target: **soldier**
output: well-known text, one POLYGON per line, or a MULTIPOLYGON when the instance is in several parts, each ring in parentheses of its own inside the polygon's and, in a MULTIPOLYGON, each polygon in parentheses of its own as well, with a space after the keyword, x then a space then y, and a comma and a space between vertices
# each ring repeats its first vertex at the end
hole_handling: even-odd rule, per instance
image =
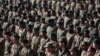
POLYGON ((74 16, 75 18, 73 20, 73 22, 72 22, 75 27, 79 25, 79 21, 80 13, 81 12, 77 11, 74 16))
POLYGON ((24 38, 25 40, 26 31, 25 26, 26 28, 25 24, 26 23, 21 20, 19 23, 19 27, 18 34, 20 38, 21 36, 20 41, 21 42, 24 38))
POLYGON ((47 45, 43 46, 45 47, 45 55, 43 56, 58 56, 56 52, 55 54, 55 47, 53 46, 53 42, 49 42, 45 44, 47 45))
POLYGON ((79 50, 78 52, 78 47, 75 47, 75 46, 71 48, 70 51, 71 56, 81 56, 78 54, 79 50))
POLYGON ((5 40, 4 45, 4 49, 5 47, 4 52, 4 56, 10 56, 12 43, 11 38, 11 32, 5 32, 4 35, 5 40))
POLYGON ((59 19, 59 21, 57 23, 58 28, 57 31, 57 39, 59 39, 61 35, 61 34, 65 32, 64 25, 64 20, 63 19, 59 19))
POLYGON ((19 52, 21 47, 19 41, 20 37, 18 35, 14 35, 12 40, 13 42, 11 49, 11 56, 19 56, 19 52))
POLYGON ((91 45, 88 49, 87 54, 87 56, 94 56, 96 52, 96 49, 92 46, 91 45))
POLYGON ((81 47, 82 49, 81 56, 86 56, 87 54, 88 46, 89 48, 90 44, 89 42, 82 42, 81 47))
POLYGON ((90 36, 90 32, 87 28, 84 33, 84 37, 83 41, 88 42, 90 42, 90 44, 93 38, 91 37, 90 36))
POLYGON ((28 40, 23 40, 22 42, 22 46, 23 46, 20 52, 20 55, 18 56, 37 56, 35 52, 34 51, 30 49, 28 40))
POLYGON ((100 56, 100 39, 94 39, 93 42, 93 46, 96 50, 96 52, 94 56, 100 56))
POLYGON ((75 35, 74 28, 74 26, 72 24, 68 26, 68 32, 66 33, 67 43, 69 50, 72 46, 72 43, 75 35))
POLYGON ((37 15, 35 20, 34 27, 41 26, 40 22, 41 16, 39 15, 37 15))
MULTIPOLYGON (((49 19, 48 22, 47 33, 48 38, 49 37, 51 32, 53 32, 51 31, 56 28, 54 26, 56 25, 54 25, 55 21, 54 19, 53 19, 49 19)), ((55 29, 55 31, 56 31, 56 30, 55 29)))
POLYGON ((96 29, 94 20, 90 20, 89 25, 89 29, 91 32, 95 29, 96 29))
POLYGON ((33 33, 31 45, 31 49, 33 49, 36 53, 37 51, 38 50, 40 41, 38 40, 40 40, 39 31, 40 30, 39 27, 35 27, 37 28, 34 28, 33 33))
POLYGON ((41 30, 40 28, 40 38, 39 42, 40 40, 38 52, 38 56, 43 56, 44 52, 45 52, 44 45, 47 43, 48 39, 46 34, 47 32, 46 33, 46 28, 42 28, 41 30))
POLYGON ((72 19, 69 17, 69 10, 65 10, 64 22, 64 26, 66 29, 66 25, 67 26, 72 22, 68 22, 72 19))
POLYGON ((33 25, 32 24, 28 24, 28 28, 27 26, 28 30, 27 28, 26 38, 29 42, 30 44, 33 34, 33 25))
POLYGON ((67 47, 67 42, 66 38, 63 37, 59 38, 58 42, 59 40, 59 48, 58 51, 59 49, 58 56, 70 56, 70 53, 67 47))
POLYGON ((81 27, 76 27, 76 35, 74 37, 73 44, 71 45, 75 46, 80 47, 81 42, 82 44, 83 39, 81 29, 81 27))

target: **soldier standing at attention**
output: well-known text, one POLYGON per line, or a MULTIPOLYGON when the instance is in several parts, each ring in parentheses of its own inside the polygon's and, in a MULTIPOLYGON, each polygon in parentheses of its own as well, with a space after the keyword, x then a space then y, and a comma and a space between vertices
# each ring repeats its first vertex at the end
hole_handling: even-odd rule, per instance
POLYGON ((45 55, 43 56, 58 56, 55 51, 55 47, 53 46, 53 42, 49 42, 45 44, 47 45, 43 46, 45 47, 45 55))
POLYGON ((4 45, 5 50, 4 51, 4 56, 10 56, 11 50, 12 41, 11 40, 11 32, 5 32, 4 35, 5 40, 4 45))
POLYGON ((58 42, 59 40, 59 53, 58 51, 59 56, 69 56, 70 55, 70 51, 69 53, 67 46, 67 42, 66 38, 63 37, 59 38, 58 42))
POLYGON ((87 51, 90 45, 90 43, 88 42, 83 42, 81 46, 82 49, 81 56, 86 56, 87 55, 87 51))
POLYGON ((17 35, 14 35, 12 40, 13 42, 11 49, 11 56, 19 56, 20 47, 19 38, 21 38, 17 35))
POLYGON ((35 52, 34 51, 30 49, 28 40, 23 40, 22 43, 22 48, 20 52, 19 56, 37 56, 35 52))
POLYGON ((96 52, 94 56, 100 56, 100 39, 97 39, 93 40, 93 46, 96 50, 96 52))

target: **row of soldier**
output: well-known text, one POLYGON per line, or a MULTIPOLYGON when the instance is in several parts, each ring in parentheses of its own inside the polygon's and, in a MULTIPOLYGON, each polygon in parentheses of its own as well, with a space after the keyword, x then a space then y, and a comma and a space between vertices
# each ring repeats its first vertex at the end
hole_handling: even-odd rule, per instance
POLYGON ((100 1, 98 0, 59 0, 20 0, 13 0, 15 1, 9 0, 1 0, 0 3, 0 49, 3 51, 0 51, 0 56, 93 56, 99 56, 100 54, 100 15, 100 1))

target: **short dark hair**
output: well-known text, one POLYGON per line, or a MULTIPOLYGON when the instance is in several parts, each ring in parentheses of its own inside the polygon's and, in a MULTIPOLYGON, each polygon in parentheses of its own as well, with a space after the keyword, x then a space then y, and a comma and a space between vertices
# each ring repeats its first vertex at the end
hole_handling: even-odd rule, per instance
POLYGON ((20 38, 19 35, 17 35, 17 34, 13 36, 15 39, 19 39, 20 38))
POLYGON ((10 36, 12 35, 11 32, 8 31, 3 34, 10 36))

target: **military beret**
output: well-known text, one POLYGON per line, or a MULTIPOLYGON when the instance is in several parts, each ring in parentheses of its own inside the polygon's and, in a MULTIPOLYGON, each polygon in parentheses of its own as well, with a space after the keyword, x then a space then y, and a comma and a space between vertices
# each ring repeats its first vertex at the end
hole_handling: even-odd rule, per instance
POLYGON ((80 12, 78 11, 76 11, 75 14, 76 17, 79 17, 80 16, 80 12))
POLYGON ((94 39, 93 42, 94 43, 98 45, 100 45, 100 39, 94 39))
POLYGON ((74 11, 72 10, 70 10, 70 14, 74 14, 74 11))
POLYGON ((25 23, 22 19, 21 21, 20 19, 19 24, 25 24, 25 23))
POLYGON ((65 13, 69 14, 69 10, 65 10, 65 13))
POLYGON ((50 19, 49 18, 48 23, 54 22, 54 19, 50 19))
POLYGON ((74 27, 71 23, 68 27, 68 29, 73 29, 74 27))
POLYGON ((64 22, 63 21, 59 21, 58 24, 60 25, 64 25, 64 22))
POLYGON ((57 32, 51 31, 50 35, 52 36, 50 37, 56 37, 57 36, 56 33, 57 32))
POLYGON ((76 29, 76 30, 81 31, 81 27, 77 26, 76 29))
POLYGON ((33 25, 32 24, 28 24, 28 28, 32 29, 33 27, 33 25))
POLYGON ((87 29, 86 28, 84 32, 86 33, 90 33, 91 32, 87 29))

